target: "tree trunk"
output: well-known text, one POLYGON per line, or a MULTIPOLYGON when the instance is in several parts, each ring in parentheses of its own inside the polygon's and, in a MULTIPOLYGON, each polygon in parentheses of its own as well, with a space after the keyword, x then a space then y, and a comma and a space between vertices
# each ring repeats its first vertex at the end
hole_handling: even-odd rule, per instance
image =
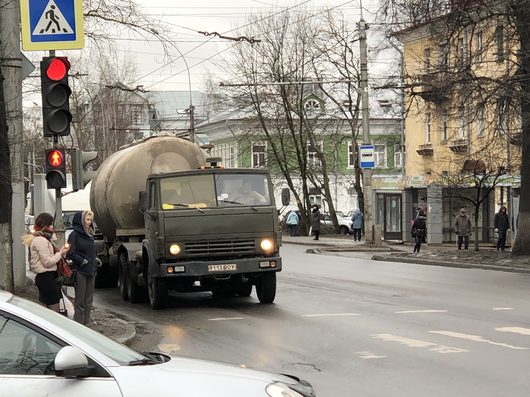
POLYGON ((521 183, 518 219, 515 220, 518 232, 512 251, 512 255, 517 256, 530 255, 530 226, 530 82, 528 79, 530 75, 530 9, 526 1, 518 1, 514 7, 517 29, 519 33, 521 46, 520 57, 521 70, 520 71, 521 93, 520 97, 521 105, 522 133, 521 131, 522 150, 521 173, 521 183))
POLYGON ((475 215, 474 224, 474 232, 475 236, 474 241, 474 251, 479 251, 479 225, 478 218, 479 214, 480 204, 475 208, 475 212, 474 217, 475 215))
POLYGON ((0 65, 0 270, 3 270, 4 274, 0 274, 0 285, 10 292, 14 292, 14 279, 12 255, 12 234, 11 230, 12 200, 11 166, 7 119, 6 104, 4 92, 4 78, 0 65))

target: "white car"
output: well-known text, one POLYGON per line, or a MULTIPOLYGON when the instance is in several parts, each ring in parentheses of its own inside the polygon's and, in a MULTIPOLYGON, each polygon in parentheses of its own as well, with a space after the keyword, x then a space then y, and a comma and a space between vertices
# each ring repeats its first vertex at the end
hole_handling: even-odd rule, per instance
POLYGON ((34 397, 41 396, 68 397, 87 397, 168 396, 203 397, 209 396, 222 397, 303 397, 316 396, 310 384, 293 377, 245 369, 237 366, 187 358, 172 357, 158 353, 139 353, 71 320, 28 300, 0 290, 0 396, 34 397))
MULTIPOLYGON (((352 224, 351 217, 349 218, 345 218, 337 214, 337 219, 339 226, 339 232, 344 235, 352 233, 352 224)), ((326 226, 328 227, 332 227, 333 225, 330 214, 324 213, 326 214, 322 214, 321 224, 326 226)))

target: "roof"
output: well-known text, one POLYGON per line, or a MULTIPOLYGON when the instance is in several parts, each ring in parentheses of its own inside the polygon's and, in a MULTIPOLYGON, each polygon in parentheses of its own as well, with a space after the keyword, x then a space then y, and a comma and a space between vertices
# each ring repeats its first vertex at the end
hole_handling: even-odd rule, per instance
MULTIPOLYGON (((184 91, 151 91, 145 94, 146 99, 148 100, 150 104, 154 105, 157 111, 159 120, 170 117, 180 117, 184 111, 190 107, 190 91, 186 90, 184 91)), ((204 93, 197 91, 191 91, 191 98, 192 104, 195 108, 195 112, 199 114, 204 114, 203 105, 205 97, 204 93)))

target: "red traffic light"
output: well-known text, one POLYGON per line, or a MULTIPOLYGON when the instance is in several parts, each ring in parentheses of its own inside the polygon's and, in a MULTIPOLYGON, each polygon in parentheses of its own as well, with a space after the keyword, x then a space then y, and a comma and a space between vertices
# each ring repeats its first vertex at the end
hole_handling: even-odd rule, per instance
POLYGON ((48 152, 47 157, 47 162, 49 166, 56 168, 62 167, 64 162, 64 155, 62 151, 58 149, 53 149, 48 152))
POLYGON ((49 79, 55 81, 59 81, 65 78, 70 68, 70 64, 67 58, 63 57, 56 57, 51 59, 46 70, 46 74, 49 79))

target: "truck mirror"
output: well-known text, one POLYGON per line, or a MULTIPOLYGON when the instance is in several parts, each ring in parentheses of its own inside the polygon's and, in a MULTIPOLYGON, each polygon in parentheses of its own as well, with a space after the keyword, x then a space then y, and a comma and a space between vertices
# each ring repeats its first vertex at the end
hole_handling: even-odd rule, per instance
POLYGON ((145 212, 148 208, 148 196, 146 191, 140 191, 139 194, 139 209, 141 213, 145 212))
POLYGON ((289 205, 290 201, 290 189, 288 188, 283 188, 281 194, 282 205, 285 206, 289 205))

